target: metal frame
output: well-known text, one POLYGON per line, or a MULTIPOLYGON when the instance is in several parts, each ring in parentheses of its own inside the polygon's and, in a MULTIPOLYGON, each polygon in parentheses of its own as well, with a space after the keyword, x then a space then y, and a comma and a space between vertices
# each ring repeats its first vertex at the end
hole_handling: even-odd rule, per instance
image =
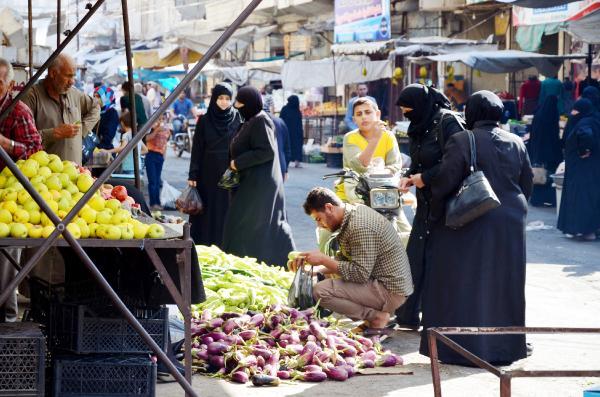
POLYGON ((491 364, 472 353, 451 339, 446 335, 512 335, 535 334, 600 334, 600 328, 566 328, 544 327, 469 327, 463 328, 442 327, 427 329, 429 352, 431 364, 432 379, 435 397, 442 397, 440 373, 440 365, 438 358, 437 341, 441 342, 453 351, 478 367, 486 370, 500 379, 500 397, 511 397, 511 382, 512 378, 541 377, 600 377, 600 369, 594 370, 525 370, 521 369, 509 370, 504 370, 491 364))
MULTIPOLYGON (((0 239, 0 245, 9 246, 40 246, 37 250, 17 274, 10 284, 0 294, 0 306, 6 301, 9 295, 27 276, 51 246, 70 246, 76 253, 125 318, 140 335, 157 356, 168 368, 170 372, 185 391, 187 396, 197 396, 191 386, 191 326, 190 322, 191 270, 191 253, 189 248, 193 247, 193 243, 189 236, 189 227, 185 228, 184 239, 180 241, 139 240, 125 241, 87 240, 76 240, 66 228, 80 210, 149 131, 154 122, 165 112, 178 96, 196 77, 208 62, 263 0, 252 0, 249 4, 206 52, 203 57, 184 78, 165 101, 148 120, 145 126, 135 133, 132 139, 62 220, 52 211, 2 147, 0 147, 0 158, 55 225, 55 229, 47 239, 0 239), (92 261, 84 251, 82 246, 116 246, 145 247, 154 265, 183 313, 185 321, 185 356, 186 364, 185 377, 181 375, 162 350, 148 334, 114 291, 92 261), (183 296, 177 289, 173 281, 160 261, 155 250, 164 245, 170 248, 176 247, 180 244, 184 247, 183 264, 180 263, 180 277, 183 273, 183 296), (64 240, 57 240, 62 233, 64 240)), ((60 23, 57 24, 57 48, 14 99, 12 104, 0 115, 0 120, 4 119, 18 102, 77 34, 82 27, 101 6, 105 0, 97 0, 93 6, 89 3, 85 6, 88 11, 61 43, 60 38, 60 23)), ((133 84, 131 60, 131 44, 128 32, 128 23, 127 0, 122 0, 123 16, 125 32, 125 42, 130 80, 133 84)), ((135 100, 132 100, 133 87, 130 91, 130 105, 132 109, 132 115, 135 115, 135 100)), ((58 20, 60 22, 60 0, 57 0, 58 20)))

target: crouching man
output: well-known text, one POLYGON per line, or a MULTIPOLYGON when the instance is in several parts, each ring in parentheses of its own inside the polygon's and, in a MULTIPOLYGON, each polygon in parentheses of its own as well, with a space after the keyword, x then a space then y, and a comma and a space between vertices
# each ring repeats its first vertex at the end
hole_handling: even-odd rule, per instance
POLYGON ((407 254, 401 241, 393 226, 386 218, 367 206, 359 204, 345 204, 329 189, 317 187, 310 191, 303 206, 306 213, 316 221, 317 225, 332 232, 339 231, 338 240, 340 249, 334 259, 318 251, 302 253, 291 265, 293 270, 303 262, 316 266, 315 270, 323 274, 336 274, 339 278, 328 278, 317 283, 313 290, 314 297, 325 308, 346 316, 354 320, 364 320, 368 327, 364 333, 371 336, 386 333, 386 326, 392 313, 405 302, 407 297, 413 292, 412 279, 407 254))

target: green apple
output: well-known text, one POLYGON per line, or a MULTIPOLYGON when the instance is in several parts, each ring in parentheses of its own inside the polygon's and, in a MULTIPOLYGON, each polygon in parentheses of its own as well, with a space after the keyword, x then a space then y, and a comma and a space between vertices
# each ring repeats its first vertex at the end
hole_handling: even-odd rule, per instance
POLYGON ((64 188, 72 195, 75 195, 76 193, 80 193, 79 190, 75 184, 69 181, 68 185, 64 188))
POLYGON ((117 211, 111 218, 111 219, 110 223, 114 225, 120 225, 125 223, 126 222, 126 218, 124 217, 122 213, 118 213, 117 211))
POLYGON ((45 183, 49 190, 54 190, 58 191, 62 189, 62 184, 56 175, 51 175, 46 179, 45 183))
POLYGON ((2 203, 3 208, 7 210, 12 214, 14 215, 17 210, 18 210, 18 206, 16 202, 14 201, 6 201, 2 203))
POLYGON ((68 175, 70 181, 74 181, 78 178, 79 172, 75 166, 71 163, 68 163, 70 164, 64 166, 63 171, 64 174, 68 175))
POLYGON ((80 174, 77 178, 77 186, 80 191, 85 193, 86 192, 90 189, 94 182, 94 178, 92 176, 85 174, 80 174))
POLYGON ((108 225, 107 224, 105 233, 103 238, 111 240, 119 240, 121 237, 121 230, 119 226, 113 225, 108 225))
POLYGON ((17 202, 22 205, 24 205, 27 201, 31 200, 31 196, 29 194, 26 190, 23 190, 18 192, 17 202))
POLYGON ((81 238, 89 238, 90 234, 90 229, 88 225, 84 219, 80 218, 73 222, 78 225, 81 233, 81 238))
POLYGON ((60 199, 59 198, 58 205, 59 210, 61 210, 67 212, 72 208, 72 204, 71 200, 64 197, 60 199))
POLYGON ((47 202, 53 200, 53 198, 52 194, 48 191, 42 191, 44 192, 40 192, 40 196, 47 202))
POLYGON ((43 234, 43 231, 44 227, 40 225, 34 225, 28 229, 28 236, 31 238, 41 238, 43 234))
POLYGON ((89 231, 89 237, 92 238, 96 238, 97 236, 97 230, 99 226, 97 223, 90 223, 89 225, 88 223, 89 231))
POLYGON ((7 177, 5 175, 1 175, 0 173, 0 188, 4 188, 6 184, 7 180, 7 177))
POLYGON ((29 180, 33 184, 42 183, 45 181, 46 177, 43 176, 38 174, 29 180))
POLYGON ((80 239, 81 237, 81 230, 77 224, 75 223, 69 223, 66 227, 67 230, 72 234, 75 239, 80 239))
POLYGON ((58 190, 52 190, 54 189, 50 190, 51 195, 53 200, 57 201, 61 198, 60 191, 58 190))
POLYGON ((117 210, 121 209, 121 204, 119 200, 113 198, 106 201, 105 206, 113 211, 114 214, 115 212, 116 214, 117 210))
POLYGON ((18 181, 14 175, 12 175, 7 178, 5 186, 7 188, 11 187, 17 183, 18 183, 18 181))
POLYGON ((68 175, 64 173, 58 173, 57 176, 61 183, 62 187, 62 188, 66 188, 71 182, 68 175))
POLYGON ((55 227, 52 223, 51 225, 47 225, 43 227, 43 231, 42 234, 43 238, 47 238, 54 232, 55 228, 55 227))
POLYGON ((11 170, 7 167, 4 167, 4 168, 0 174, 5 176, 8 177, 12 175, 13 175, 11 170))
POLYGON ((5 193, 3 199, 2 197, 3 202, 12 201, 17 201, 18 197, 18 191, 17 191, 12 188, 7 188, 9 189, 5 189, 5 193))
POLYGON ((48 155, 47 152, 43 151, 38 151, 30 156, 29 159, 32 159, 36 161, 41 166, 47 166, 50 160, 48 155))
POLYGON ((58 193, 60 193, 60 198, 65 198, 69 200, 72 200, 72 195, 66 190, 62 190, 58 193))
POLYGON ((133 226, 134 232, 134 238, 137 239, 144 239, 146 236, 149 226, 145 224, 141 223, 137 223, 133 226))
POLYGON ((49 177, 52 173, 52 171, 49 167, 45 166, 41 166, 38 171, 38 175, 43 177, 45 178, 49 177))
POLYGON ((80 192, 75 193, 72 197, 74 202, 77 202, 83 197, 84 193, 80 192))
POLYGON ((5 223, 0 223, 0 238, 6 238, 10 233, 10 228, 9 224, 5 223))
POLYGON ((47 186, 42 182, 38 182, 33 184, 34 189, 39 193, 46 192, 49 190, 47 186))
POLYGON ((41 221, 41 212, 35 209, 31 209, 33 210, 28 210, 29 216, 29 222, 35 225, 39 224, 41 221))
POLYGON ((14 213, 13 220, 14 222, 19 223, 25 223, 29 222, 29 218, 30 218, 29 214, 30 213, 23 209, 19 209, 14 213))
POLYGON ((62 162, 58 156, 54 155, 50 155, 50 157, 55 156, 57 157, 51 159, 49 163, 48 166, 54 173, 61 173, 63 170, 64 166, 62 162))
POLYGON ((96 222, 99 224, 104 224, 106 225, 111 223, 112 213, 111 211, 105 209, 99 212, 97 212, 96 218, 96 222))
POLYGON ((40 166, 38 162, 32 159, 27 159, 20 168, 23 173, 27 178, 31 178, 35 176, 36 176, 40 166))
POLYGON ((162 225, 156 224, 151 224, 148 229, 147 234, 148 237, 153 238, 161 238, 165 235, 165 231, 162 225))
POLYGON ((23 208, 28 211, 39 210, 40 208, 36 201, 31 198, 24 204, 23 203, 23 208))
POLYGON ((56 201, 52 200, 46 200, 47 204, 54 213, 58 213, 59 209, 58 204, 56 201))
POLYGON ((28 235, 28 230, 26 226, 24 224, 20 223, 12 223, 10 226, 10 235, 14 238, 26 238, 28 235))
POLYGON ((86 204, 79 213, 79 215, 88 225, 92 223, 96 222, 97 212, 97 211, 92 208, 88 205, 86 204))
POLYGON ((5 224, 10 224, 12 221, 12 213, 6 209, 2 208, 4 209, 0 209, 0 223, 5 224))
POLYGON ((91 199, 89 200, 88 205, 93 209, 97 211, 102 211, 105 207, 105 200, 101 197, 97 195, 93 195, 91 199))
POLYGON ((47 213, 41 213, 40 224, 43 226, 51 226, 55 225, 53 223, 46 214, 47 213))
POLYGON ((119 225, 119 226, 121 230, 121 239, 128 240, 130 240, 134 238, 134 233, 133 226, 130 224, 121 224, 123 225, 119 225))
POLYGON ((102 224, 98 224, 95 230, 96 237, 99 238, 104 239, 105 237, 106 232, 109 225, 102 224))

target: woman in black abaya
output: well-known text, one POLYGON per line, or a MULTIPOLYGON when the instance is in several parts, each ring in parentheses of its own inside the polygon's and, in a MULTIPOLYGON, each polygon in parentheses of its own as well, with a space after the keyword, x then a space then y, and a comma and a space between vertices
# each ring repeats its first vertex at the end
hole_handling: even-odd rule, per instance
POLYGON ((229 204, 229 193, 225 190, 217 187, 217 183, 229 165, 229 145, 241 123, 241 118, 238 112, 232 107, 232 97, 233 93, 230 85, 226 83, 220 83, 214 87, 206 115, 200 118, 194 134, 189 172, 189 184, 197 188, 203 201, 204 212, 198 215, 190 216, 191 230, 191 235, 195 243, 201 245, 216 245, 222 248, 223 226, 229 204))
MULTIPOLYGON (((447 228, 444 223, 446 202, 459 188, 469 172, 470 152, 467 132, 460 132, 450 137, 445 147, 441 166, 432 186, 431 212, 433 227, 428 247, 431 257, 431 264, 423 299, 423 329, 420 352, 428 356, 427 329, 431 327, 476 327, 525 326, 525 222, 527 211, 527 200, 532 190, 532 171, 524 144, 518 136, 497 128, 503 112, 502 100, 490 91, 478 91, 466 103, 466 126, 473 131, 476 143, 477 169, 483 171, 501 204, 458 230, 447 228)), ((525 335, 502 335, 497 336, 461 335, 450 338, 482 359, 495 364, 507 364, 526 356, 525 335)), ((451 364, 473 365, 446 347, 438 344, 440 361, 451 364)))
POLYGON ((533 120, 530 140, 528 144, 529 153, 533 167, 538 167, 545 168, 547 177, 545 185, 534 185, 533 191, 530 202, 534 206, 549 206, 551 207, 556 205, 556 195, 550 175, 555 173, 558 166, 563 161, 562 146, 559 133, 559 123, 558 100, 556 96, 547 96, 540 109, 536 112, 533 120))
POLYGON ((294 248, 291 230, 286 217, 283 181, 279 163, 277 144, 272 120, 263 110, 262 97, 256 88, 247 86, 240 89, 236 98, 235 106, 245 120, 230 146, 231 168, 239 172, 240 182, 232 197, 229 211, 226 218, 224 229, 223 249, 228 253, 256 258, 270 265, 286 266, 287 256, 294 248))
POLYGON ((600 186, 597 182, 600 178, 600 120, 594 117, 594 105, 587 99, 580 99, 575 104, 568 124, 572 126, 565 138, 565 176, 558 220, 557 228, 564 233, 574 236, 581 235, 584 240, 591 241, 596 240, 596 233, 600 228, 600 186))
POLYGON ((281 109, 280 118, 285 122, 289 132, 291 145, 291 156, 290 161, 295 161, 295 167, 300 167, 300 163, 302 160, 302 150, 304 138, 303 134, 302 117, 300 109, 300 104, 298 96, 292 94, 287 100, 287 104, 281 109))

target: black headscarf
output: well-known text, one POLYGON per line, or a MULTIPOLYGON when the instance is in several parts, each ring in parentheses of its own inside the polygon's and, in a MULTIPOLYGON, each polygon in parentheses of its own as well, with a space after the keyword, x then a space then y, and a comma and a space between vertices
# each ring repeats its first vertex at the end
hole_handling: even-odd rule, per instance
POLYGON ((588 99, 583 97, 576 101, 573 107, 578 113, 574 115, 570 115, 564 129, 562 140, 563 144, 567 139, 570 134, 579 121, 584 118, 592 115, 595 111, 593 103, 588 99))
POLYGON ((586 98, 587 99, 591 102, 595 109, 595 111, 600 111, 600 92, 597 88, 592 86, 587 86, 583 91, 581 95, 582 98, 586 98))
POLYGON ((263 108, 263 104, 262 97, 259 91, 255 88, 251 86, 246 86, 241 88, 238 92, 236 99, 235 100, 245 105, 237 110, 241 114, 245 121, 249 120, 253 117, 260 113, 263 108))
POLYGON ((465 108, 465 114, 467 129, 472 129, 477 121, 490 121, 496 123, 500 121, 504 110, 504 106, 501 100, 497 95, 490 91, 482 90, 473 94, 467 101, 465 108))
POLYGON ((288 104, 291 109, 298 109, 300 108, 300 104, 299 97, 296 95, 292 95, 287 98, 287 106, 288 104))
POLYGON ((432 87, 428 87, 421 84, 410 84, 402 90, 395 105, 411 108, 411 111, 404 113, 404 116, 410 120, 410 124, 408 130, 408 134, 412 136, 422 134, 432 120, 439 108, 451 109, 451 105, 449 100, 443 93, 432 87))
POLYGON ((220 95, 226 95, 232 98, 233 94, 231 86, 226 83, 219 83, 213 88, 211 97, 206 116, 208 121, 212 124, 219 135, 223 135, 229 133, 229 128, 236 115, 236 110, 231 106, 224 110, 223 110, 216 104, 217 100, 220 95))

